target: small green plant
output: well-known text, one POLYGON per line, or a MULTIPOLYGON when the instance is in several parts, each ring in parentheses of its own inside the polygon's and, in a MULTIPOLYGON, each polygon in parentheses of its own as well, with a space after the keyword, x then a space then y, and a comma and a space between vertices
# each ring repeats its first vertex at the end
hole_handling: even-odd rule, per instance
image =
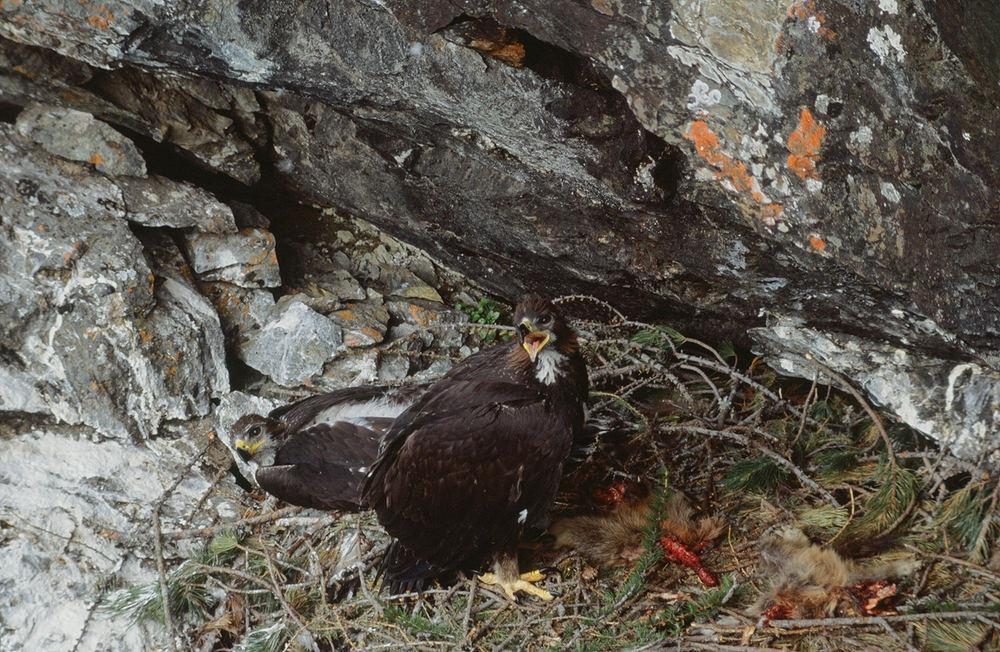
MULTIPOLYGON (((491 325, 497 324, 501 316, 500 307, 497 301, 484 298, 480 298, 476 305, 461 303, 456 304, 456 308, 469 315, 472 322, 476 324, 491 325)), ((489 343, 496 341, 498 337, 502 340, 506 341, 511 339, 510 333, 501 333, 495 329, 481 331, 481 336, 484 342, 489 343)))

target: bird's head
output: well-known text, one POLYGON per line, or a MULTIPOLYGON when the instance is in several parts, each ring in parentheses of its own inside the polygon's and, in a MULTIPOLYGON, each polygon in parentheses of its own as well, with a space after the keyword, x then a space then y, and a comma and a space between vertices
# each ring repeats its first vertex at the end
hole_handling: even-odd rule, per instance
POLYGON ((250 414, 242 417, 236 421, 230 432, 230 448, 240 457, 243 462, 254 470, 260 466, 268 466, 273 464, 279 443, 279 432, 280 424, 274 419, 255 414, 250 414))
POLYGON ((575 334, 562 319, 550 301, 538 298, 528 298, 520 302, 515 311, 515 323, 520 344, 527 353, 533 364, 545 348, 558 350, 563 354, 572 354, 577 347, 575 334))

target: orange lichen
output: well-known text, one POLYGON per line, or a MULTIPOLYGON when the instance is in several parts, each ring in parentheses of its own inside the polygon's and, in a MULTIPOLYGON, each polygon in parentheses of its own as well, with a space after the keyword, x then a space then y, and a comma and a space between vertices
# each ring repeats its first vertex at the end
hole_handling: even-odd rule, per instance
POLYGON ((806 0, 803 2, 795 2, 789 8, 787 14, 790 19, 795 17, 804 19, 813 18, 816 22, 816 28, 813 30, 832 41, 837 36, 836 32, 825 25, 826 19, 824 12, 817 9, 815 0, 806 0))
POLYGON ((92 164, 96 166, 102 163, 102 157, 98 154, 94 154, 90 157, 89 162, 92 164))
POLYGON ((411 304, 409 307, 409 311, 416 324, 423 326, 427 326, 437 320, 436 314, 416 304, 411 304))
POLYGON ((822 140, 826 133, 826 128, 816 121, 808 109, 802 109, 799 124, 789 137, 787 146, 790 152, 787 161, 788 166, 802 179, 811 178, 817 178, 816 167, 822 140))
POLYGON ((781 212, 782 208, 780 204, 774 203, 765 203, 767 199, 756 187, 755 179, 748 171, 744 163, 728 155, 722 150, 719 140, 718 135, 711 131, 707 123, 701 120, 697 120, 692 123, 684 138, 693 142, 698 153, 708 164, 717 169, 714 176, 718 179, 728 181, 738 193, 747 192, 755 202, 763 205, 763 217, 767 222, 775 219, 781 212))
MULTIPOLYGON (((35 77, 38 73, 35 71, 30 71, 20 65, 16 65, 12 67, 13 71, 17 72, 30 79, 35 77)), ((4 6, 2 0, 0 0, 0 7, 4 6)))
POLYGON ((816 236, 810 236, 810 243, 815 250, 821 251, 825 249, 827 245, 824 240, 816 236))
POLYGON ((341 310, 336 313, 342 320, 346 321, 350 321, 358 318, 356 314, 349 310, 341 310))

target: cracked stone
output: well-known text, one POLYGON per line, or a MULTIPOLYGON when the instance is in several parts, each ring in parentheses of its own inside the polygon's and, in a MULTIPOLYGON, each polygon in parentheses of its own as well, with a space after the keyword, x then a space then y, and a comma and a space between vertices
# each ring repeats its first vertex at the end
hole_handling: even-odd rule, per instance
POLYGON ((71 160, 93 164, 98 171, 109 175, 146 176, 145 161, 132 141, 105 123, 98 120, 91 114, 77 110, 34 103, 17 116, 16 129, 19 134, 39 144, 50 153, 71 160))
POLYGON ((232 234, 220 234, 199 232, 186 234, 186 246, 191 265, 199 279, 203 281, 223 281, 249 288, 278 287, 281 282, 274 237, 270 232, 257 228, 247 228, 232 234))
POLYGON ((126 218, 130 221, 153 227, 189 228, 194 227, 201 231, 217 233, 235 233, 237 229, 232 210, 205 190, 192 185, 171 180, 160 176, 154 175, 147 178, 121 178, 116 181, 122 190, 126 211, 126 218))
POLYGON ((247 343, 243 349, 244 361, 251 367, 269 376, 276 382, 284 386, 295 386, 301 384, 322 371, 325 362, 334 356, 343 339, 340 327, 302 302, 283 297, 276 304, 267 322, 258 330, 249 334, 247 343))
POLYGON ((370 303, 349 303, 343 308, 332 313, 328 316, 343 329, 345 345, 352 348, 358 348, 370 346, 380 343, 384 340, 390 316, 384 306, 370 303))

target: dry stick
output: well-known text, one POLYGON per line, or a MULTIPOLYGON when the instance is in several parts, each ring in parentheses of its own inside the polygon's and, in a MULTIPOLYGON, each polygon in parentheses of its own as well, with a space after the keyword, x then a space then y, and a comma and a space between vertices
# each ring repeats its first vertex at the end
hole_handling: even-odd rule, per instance
POLYGON ((799 427, 795 437, 791 442, 791 446, 794 447, 802 435, 805 429, 808 412, 815 398, 819 399, 816 391, 816 387, 818 380, 818 372, 814 374, 811 386, 807 396, 806 403, 803 407, 799 427))
POLYGON ((873 421, 887 448, 887 455, 891 468, 893 472, 897 471, 897 465, 895 453, 890 439, 883 423, 879 416, 859 392, 842 376, 827 366, 816 359, 811 354, 806 353, 805 358, 813 362, 821 370, 835 380, 842 384, 862 407, 873 421))
POLYGON ((207 488, 191 510, 188 517, 185 521, 184 525, 189 527, 195 515, 201 508, 210 495, 215 491, 217 485, 223 477, 229 474, 229 468, 221 468, 216 472, 207 488))
POLYGON ((170 607, 164 558, 161 539, 161 531, 159 515, 159 504, 154 509, 152 515, 154 534, 154 548, 159 579, 159 587, 165 626, 169 635, 172 649, 177 649, 176 638, 170 607))
POLYGON ((242 526, 255 524, 277 520, 283 517, 301 512, 304 508, 297 506, 291 506, 273 511, 266 514, 241 519, 206 528, 173 531, 165 533, 163 536, 168 539, 194 537, 200 537, 213 535, 219 532, 242 526))
POLYGON ((717 387, 708 377, 703 370, 696 366, 688 364, 680 364, 679 368, 692 371, 700 376, 703 380, 711 389, 715 397, 716 403, 721 411, 722 407, 722 398, 717 387))
POLYGON ((168 488, 162 493, 160 498, 154 506, 152 512, 152 517, 154 532, 154 550, 158 572, 159 586, 165 625, 171 640, 171 647, 177 650, 177 634, 174 628, 170 607, 166 572, 162 544, 162 536, 160 520, 160 510, 175 490, 187 475, 188 471, 204 456, 212 444, 211 439, 192 460, 191 466, 187 467, 186 472, 179 474, 168 488))
MULTIPOLYGON (((783 652, 782 648, 745 646, 737 646, 714 643, 703 643, 686 639, 682 643, 695 649, 724 652, 783 652)), ((643 648, 636 648, 636 650, 649 649, 658 649, 660 643, 656 643, 657 647, 643 648)))
POLYGON ((362 567, 359 564, 357 571, 359 579, 360 587, 366 598, 373 607, 380 618, 384 616, 384 610, 380 603, 375 599, 367 585, 366 580, 364 576, 362 567))
POLYGON ((312 635, 306 625, 288 603, 285 598, 277 579, 277 572, 267 546, 262 545, 261 549, 267 565, 272 591, 279 601, 285 611, 299 627, 301 632, 305 632, 313 649, 319 650, 312 635))
POLYGON ((875 620, 894 639, 895 639, 900 646, 904 646, 909 652, 920 652, 908 642, 904 641, 892 628, 888 622, 883 617, 879 617, 875 620))
POLYGON ((855 503, 853 487, 848 484, 848 488, 850 499, 850 513, 848 518, 845 523, 832 538, 825 543, 823 547, 826 547, 832 544, 846 529, 853 519, 855 514, 855 503))
POLYGON ((807 487, 822 494, 826 499, 836 507, 842 507, 836 498, 824 488, 810 478, 793 463, 773 450, 752 442, 748 438, 730 432, 686 425, 675 426, 661 425, 661 429, 667 432, 686 432, 736 441, 749 448, 755 449, 789 470, 807 487))
POLYGON ((1000 573, 994 572, 990 569, 965 560, 950 556, 923 551, 911 544, 906 544, 905 547, 921 555, 942 560, 964 566, 970 568, 973 572, 984 576, 996 581, 1000 581, 1000 573))
POLYGON ((509 601, 501 598, 502 602, 497 602, 498 606, 497 610, 489 620, 485 622, 479 630, 471 632, 471 636, 467 639, 469 644, 473 644, 493 627, 495 623, 500 624, 496 621, 502 622, 501 616, 507 614, 513 607, 509 601))
POLYGON ((998 632, 1000 632, 1000 623, 994 620, 988 618, 980 614, 976 619, 994 629, 998 632))
POLYGON ((290 558, 301 544, 312 537, 324 527, 336 519, 332 516, 328 514, 314 521, 309 530, 301 535, 286 551, 285 556, 290 558))
POLYGON ((469 590, 468 605, 462 621, 463 635, 462 639, 464 640, 468 639, 470 633, 469 629, 469 625, 471 618, 478 585, 477 576, 474 575, 470 581, 471 582, 471 586, 469 590))
POLYGON ((873 617, 867 617, 863 616, 819 619, 795 619, 771 621, 766 629, 790 629, 820 627, 846 627, 862 625, 879 625, 878 620, 883 620, 888 623, 901 622, 919 622, 931 620, 969 620, 976 619, 980 616, 991 615, 996 612, 984 611, 957 611, 953 612, 935 612, 915 614, 888 615, 873 617))

